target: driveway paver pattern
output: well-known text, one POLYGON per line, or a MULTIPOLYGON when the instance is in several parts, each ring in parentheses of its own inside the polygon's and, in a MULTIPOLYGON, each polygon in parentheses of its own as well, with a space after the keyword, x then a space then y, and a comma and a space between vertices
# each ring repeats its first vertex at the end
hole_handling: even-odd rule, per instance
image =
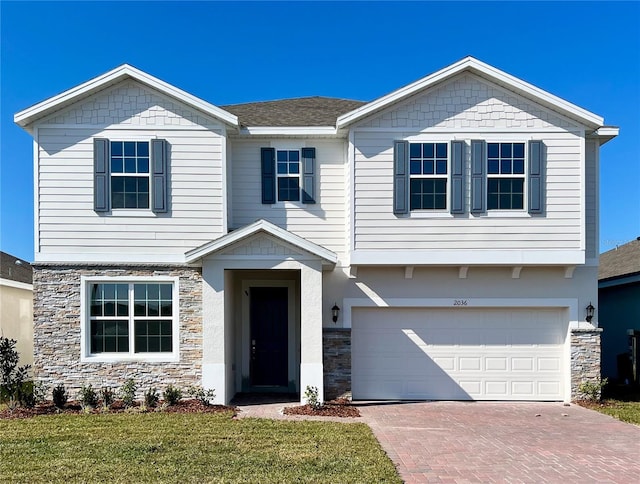
POLYGON ((640 427, 624 423, 605 415, 575 405, 565 406, 559 403, 455 402, 356 402, 365 422, 369 424, 384 449, 397 466, 400 474, 406 483, 495 483, 499 482, 518 483, 640 483, 640 427))

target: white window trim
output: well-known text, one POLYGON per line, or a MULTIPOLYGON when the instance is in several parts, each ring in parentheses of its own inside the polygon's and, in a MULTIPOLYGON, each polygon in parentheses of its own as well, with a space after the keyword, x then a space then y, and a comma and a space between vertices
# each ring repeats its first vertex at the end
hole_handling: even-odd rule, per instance
POLYGON ((529 142, 526 140, 505 139, 495 140, 485 140, 485 170, 486 174, 485 178, 485 194, 486 214, 483 215, 503 218, 511 216, 517 217, 530 217, 528 210, 528 194, 529 176, 528 172, 529 160, 529 142), (506 143, 512 143, 510 144, 520 143, 524 144, 524 174, 489 174, 488 169, 488 144, 495 143, 499 144, 506 143), (500 178, 523 178, 523 209, 489 209, 488 202, 489 195, 488 190, 489 178, 501 179, 500 178))
POLYGON ((180 331, 179 324, 179 278, 162 276, 158 277, 132 276, 115 277, 81 276, 80 336, 80 361, 90 363, 138 362, 178 362, 180 358, 179 351, 179 335, 180 331), (90 354, 90 333, 89 329, 90 321, 90 292, 87 288, 90 284, 101 283, 173 283, 172 298, 173 309, 172 322, 172 343, 173 351, 169 353, 133 353, 133 344, 130 344, 130 353, 108 353, 90 354))
POLYGON ((110 191, 109 196, 110 214, 117 216, 156 216, 152 209, 153 191, 151 144, 151 140, 158 139, 158 135, 143 135, 143 136, 128 134, 120 136, 114 134, 114 136, 105 136, 109 144, 109 157, 108 161, 109 167, 109 183, 110 191), (146 174, 134 174, 120 173, 114 174, 111 170, 111 142, 147 142, 149 149, 149 172, 146 174), (146 176, 149 181, 149 208, 113 208, 113 192, 112 185, 114 176, 132 176, 141 177, 146 176))
MULTIPOLYGON (((410 170, 411 156, 409 155, 409 214, 418 218, 423 218, 432 216, 436 217, 453 218, 453 214, 450 213, 451 167, 451 140, 444 141, 442 140, 433 140, 409 139, 409 153, 411 144, 445 144, 447 148, 447 159, 446 163, 447 171, 445 175, 437 173, 425 175, 421 174, 411 175, 410 170), (445 209, 410 209, 411 199, 411 179, 437 179, 439 178, 446 178, 445 209)), ((434 173, 436 168, 434 163, 434 173)))
POLYGON ((301 147, 275 147, 275 163, 276 185, 275 189, 276 201, 276 205, 289 203, 292 204, 298 204, 302 205, 302 151, 301 147), (284 174, 280 174, 278 171, 278 151, 284 151, 288 152, 293 151, 298 151, 298 167, 299 171, 297 175, 288 173, 284 174), (298 200, 279 200, 279 187, 278 182, 280 178, 293 178, 297 176, 298 180, 298 200))

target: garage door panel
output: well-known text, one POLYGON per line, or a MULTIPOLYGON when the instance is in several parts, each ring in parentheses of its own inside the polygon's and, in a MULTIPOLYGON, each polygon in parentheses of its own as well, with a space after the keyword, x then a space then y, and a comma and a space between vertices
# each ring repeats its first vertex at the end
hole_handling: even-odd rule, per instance
POLYGON ((564 379, 563 366, 563 348, 569 325, 562 318, 562 312, 557 310, 465 309, 461 310, 416 308, 355 308, 352 315, 352 390, 355 399, 427 399, 562 400, 564 379))

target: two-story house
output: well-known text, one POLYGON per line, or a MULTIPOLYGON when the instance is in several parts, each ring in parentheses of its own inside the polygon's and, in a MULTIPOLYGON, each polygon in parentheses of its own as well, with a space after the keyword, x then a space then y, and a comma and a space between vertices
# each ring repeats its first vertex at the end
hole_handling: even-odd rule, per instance
POLYGON ((78 389, 83 383, 116 386, 133 377, 141 388, 196 385, 215 389, 218 402, 228 402, 237 392, 283 391, 304 393, 308 385, 318 387, 321 399, 351 390, 355 399, 571 400, 584 379, 596 380, 600 373, 600 329, 584 308, 597 303, 599 146, 616 136, 619 129, 605 126, 602 118, 469 56, 437 72, 371 102, 315 97, 217 107, 126 64, 14 115, 16 122, 34 136, 35 224, 35 369, 40 379, 78 389))

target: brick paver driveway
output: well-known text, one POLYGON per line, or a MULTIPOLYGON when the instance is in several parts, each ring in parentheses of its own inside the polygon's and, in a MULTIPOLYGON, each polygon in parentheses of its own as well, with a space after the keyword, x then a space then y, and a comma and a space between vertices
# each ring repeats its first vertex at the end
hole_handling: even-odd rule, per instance
POLYGON ((623 423, 605 415, 573 405, 567 407, 559 403, 494 403, 476 402, 358 403, 364 421, 369 424, 385 450, 398 467, 401 476, 407 483, 428 482, 440 483, 491 482, 542 482, 582 483, 589 482, 640 483, 640 427, 623 423))

